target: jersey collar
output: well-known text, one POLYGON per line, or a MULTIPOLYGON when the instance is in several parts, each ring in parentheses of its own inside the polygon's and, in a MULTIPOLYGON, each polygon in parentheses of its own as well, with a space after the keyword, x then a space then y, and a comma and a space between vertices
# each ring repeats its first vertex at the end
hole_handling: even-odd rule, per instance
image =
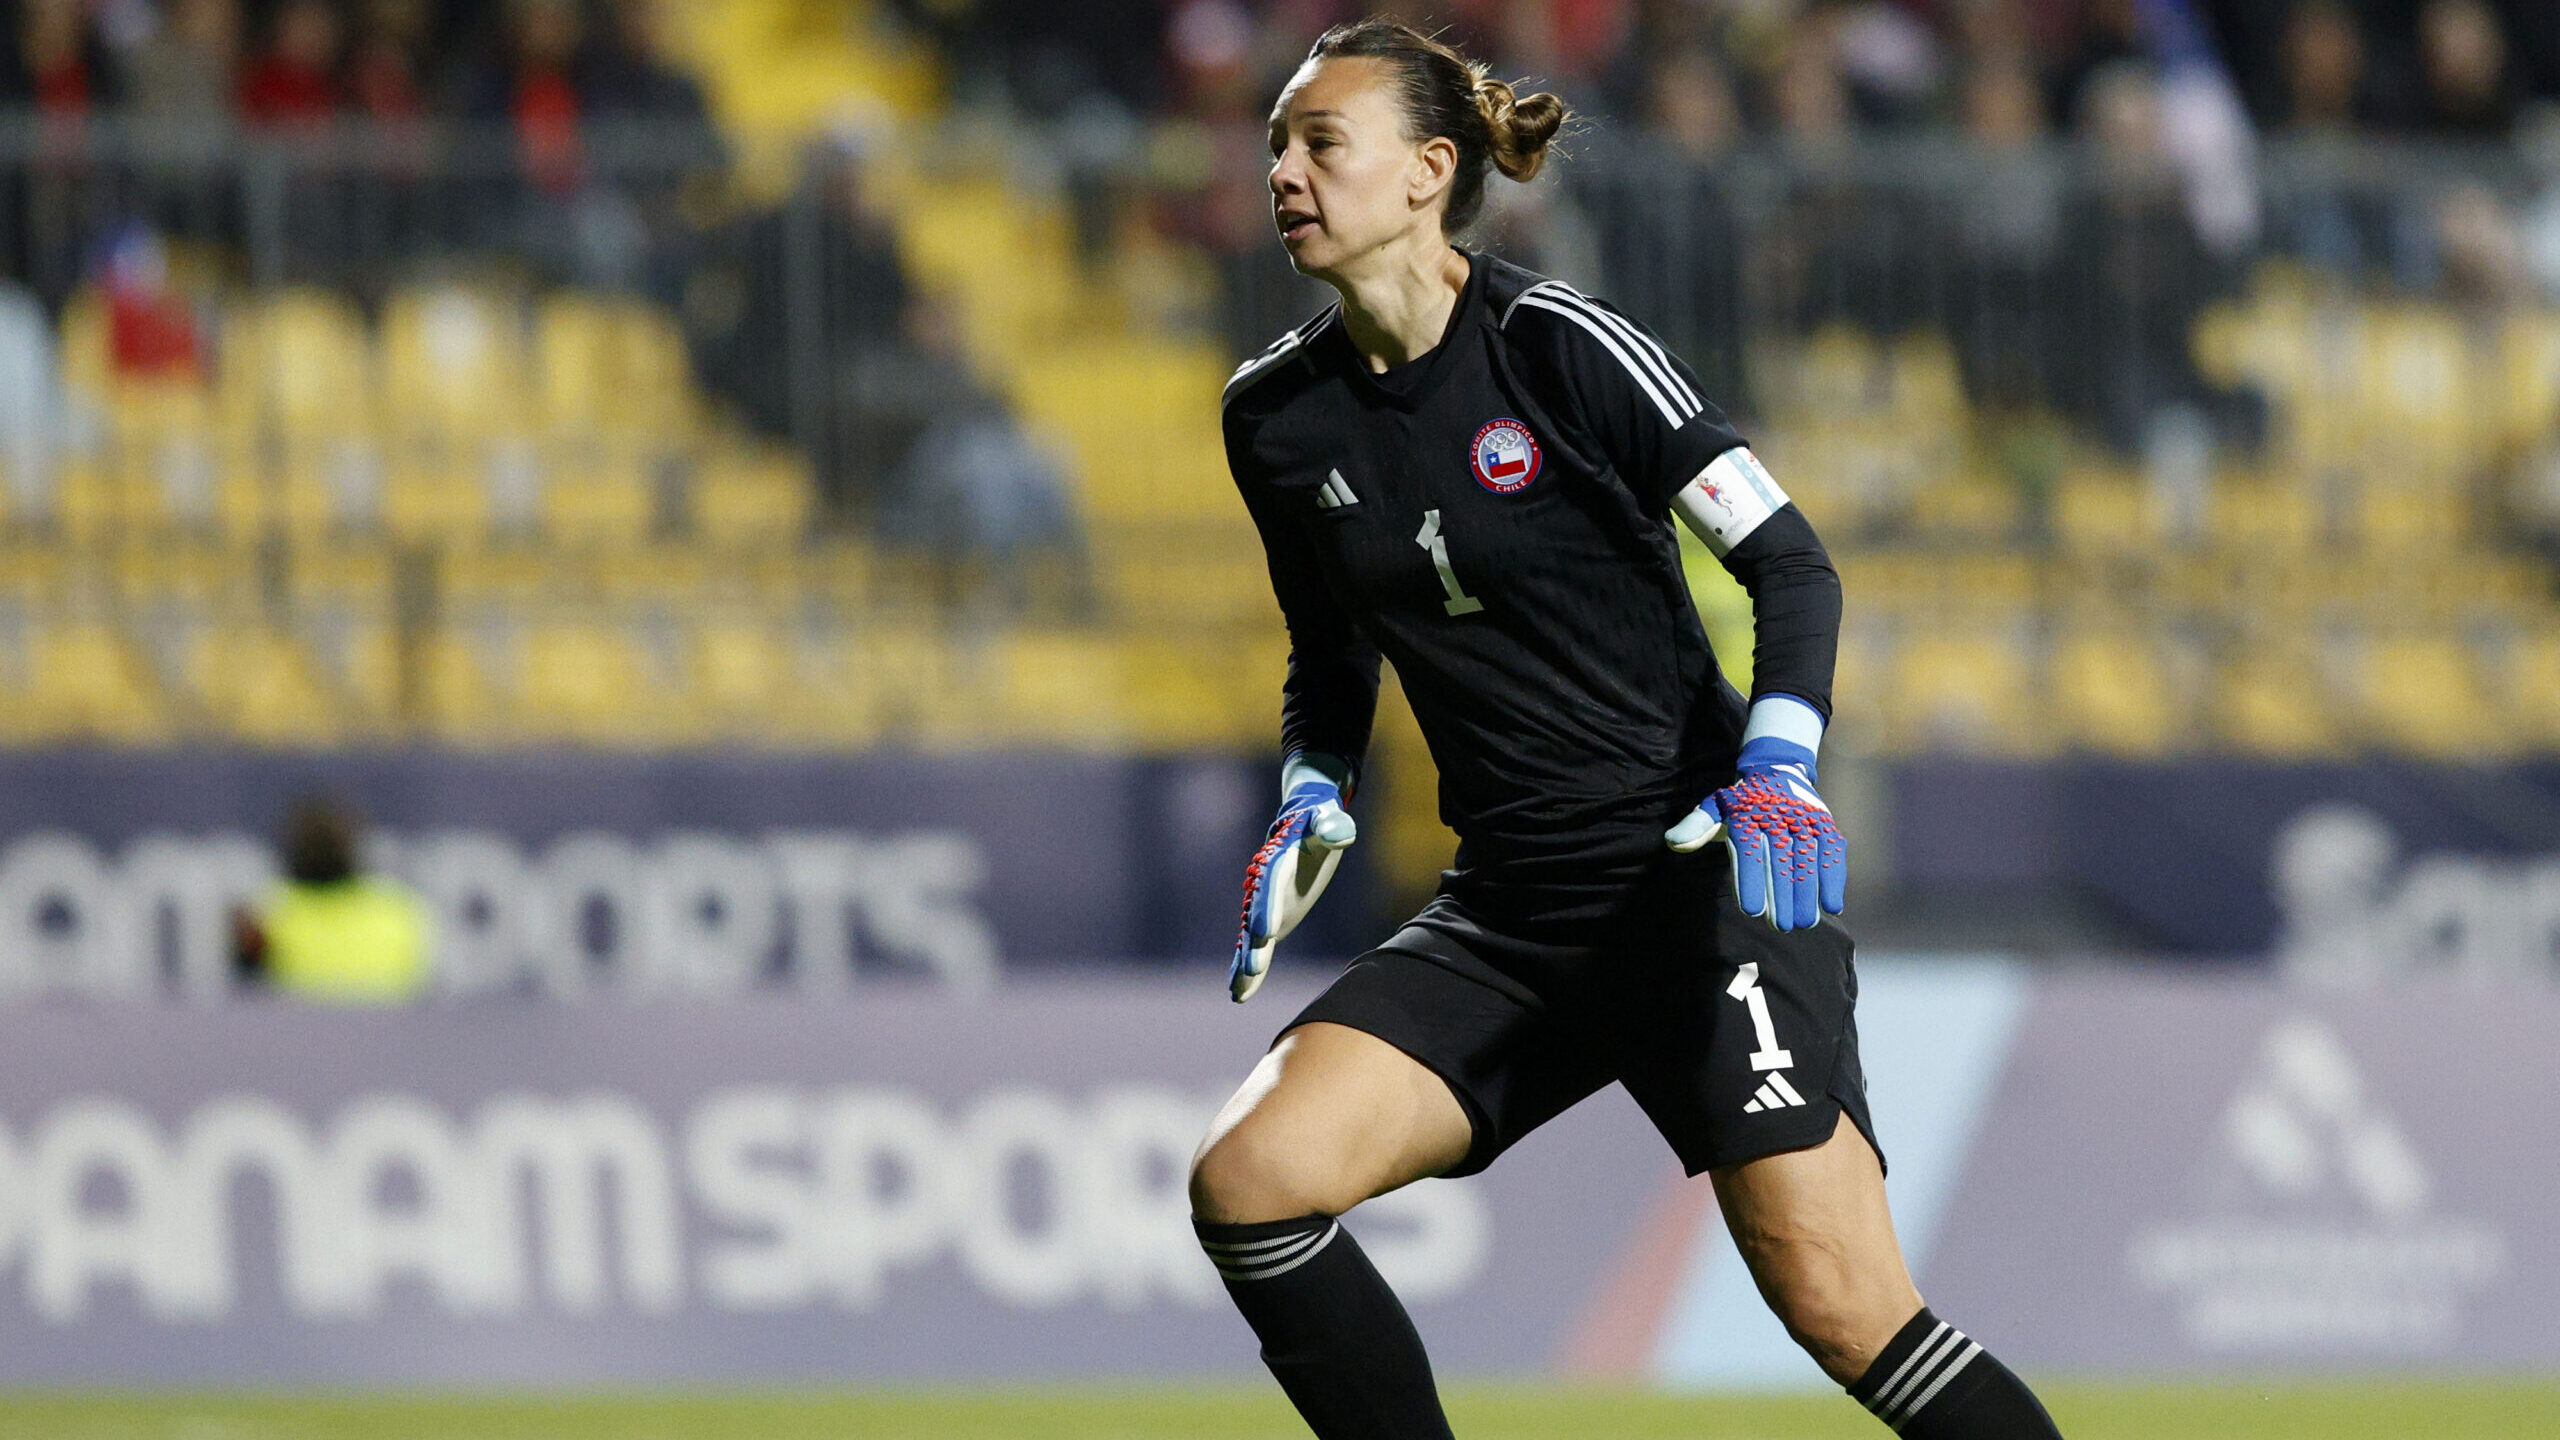
POLYGON ((1408 411, 1416 409, 1433 391, 1474 324, 1490 267, 1480 255, 1454 246, 1469 262, 1469 276, 1453 308, 1442 337, 1429 351, 1381 374, 1371 371, 1349 338, 1347 325, 1337 323, 1330 328, 1338 359, 1354 378, 1352 383, 1369 395, 1408 411))

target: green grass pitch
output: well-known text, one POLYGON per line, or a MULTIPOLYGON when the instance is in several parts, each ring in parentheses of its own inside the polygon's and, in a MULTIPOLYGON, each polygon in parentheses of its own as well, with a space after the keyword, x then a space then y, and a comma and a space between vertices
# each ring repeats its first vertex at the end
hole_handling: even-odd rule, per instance
MULTIPOLYGON (((1081 1388, 894 1391, 757 1397, 577 1398, 308 1397, 0 1395, 0 1436, 8 1440, 1305 1440, 1306 1432, 1268 1388, 1123 1389, 1081 1388)), ((2560 1434, 2560 1382, 2407 1380, 2314 1385, 2053 1386, 2045 1394, 2070 1440, 2551 1440, 2560 1434)), ((1449 1400, 1457 1432, 1470 1440, 1872 1440, 1887 1433, 1842 1397, 1677 1397, 1625 1391, 1462 1387, 1449 1400)))

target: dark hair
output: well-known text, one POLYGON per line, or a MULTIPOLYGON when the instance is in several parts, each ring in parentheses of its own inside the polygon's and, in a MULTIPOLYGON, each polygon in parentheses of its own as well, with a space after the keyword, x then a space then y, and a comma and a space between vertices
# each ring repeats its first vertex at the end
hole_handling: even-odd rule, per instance
POLYGON ((1532 179, 1541 168, 1551 141, 1570 113, 1564 102, 1550 92, 1518 96, 1511 84, 1491 76, 1483 64, 1466 58, 1452 47, 1391 18, 1376 17, 1334 26, 1315 41, 1307 59, 1372 58, 1385 62, 1396 80, 1407 139, 1417 142, 1445 136, 1457 147, 1457 163, 1442 224, 1450 234, 1466 229, 1482 211, 1488 163, 1516 182, 1532 179))
POLYGON ((299 884, 331 884, 350 879, 355 873, 360 824, 353 812, 330 797, 314 794, 296 802, 286 820, 281 839, 285 872, 289 879, 299 884))

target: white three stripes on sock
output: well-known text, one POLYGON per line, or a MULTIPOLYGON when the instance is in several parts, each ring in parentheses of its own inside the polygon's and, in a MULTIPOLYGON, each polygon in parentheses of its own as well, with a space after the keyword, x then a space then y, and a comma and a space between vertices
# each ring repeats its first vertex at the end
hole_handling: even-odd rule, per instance
POLYGON ((1925 1342, 1908 1357, 1867 1404, 1867 1408, 1896 1431, 1928 1405, 1983 1349, 1978 1343, 1942 1321, 1925 1342))
POLYGON ((1230 1244, 1203 1241, 1203 1247, 1220 1273, 1228 1279, 1245 1281, 1269 1279, 1291 1271, 1313 1259, 1339 1232, 1339 1222, 1331 1222, 1320 1232, 1294 1234, 1267 1240, 1230 1244))

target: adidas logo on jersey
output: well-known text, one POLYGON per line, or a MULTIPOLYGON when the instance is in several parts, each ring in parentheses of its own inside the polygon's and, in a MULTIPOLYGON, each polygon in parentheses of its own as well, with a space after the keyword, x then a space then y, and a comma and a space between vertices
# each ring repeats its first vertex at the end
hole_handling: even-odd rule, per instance
POLYGON ((1755 1114, 1770 1110, 1804 1106, 1807 1102, 1788 1081, 1782 1072, 1770 1072, 1754 1096, 1744 1107, 1744 1114, 1755 1114))
POLYGON ((1316 502, 1320 508, 1328 510, 1358 505, 1358 497, 1353 493, 1339 470, 1329 470, 1327 482, 1316 492, 1316 502))

